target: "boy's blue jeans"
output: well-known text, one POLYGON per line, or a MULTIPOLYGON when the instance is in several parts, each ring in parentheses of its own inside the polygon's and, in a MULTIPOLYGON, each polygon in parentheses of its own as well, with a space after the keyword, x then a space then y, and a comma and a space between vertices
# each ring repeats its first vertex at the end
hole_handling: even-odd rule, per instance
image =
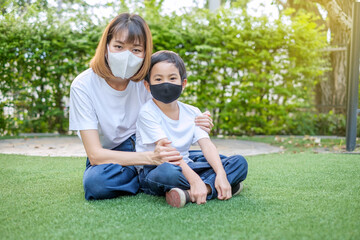
MULTIPOLYGON (((163 196, 169 190, 176 187, 185 190, 190 189, 190 185, 185 177, 182 173, 181 167, 168 163, 164 163, 158 166, 151 165, 145 166, 139 175, 140 185, 140 189, 144 192, 148 194, 163 196)), ((207 200, 212 199, 217 197, 217 192, 215 188, 215 179, 216 175, 209 163, 206 160, 201 151, 190 151, 190 157, 194 162, 187 163, 200 177, 203 181, 211 187, 212 191, 207 197, 207 200)), ((237 155, 228 157, 220 155, 229 183, 233 187, 235 186, 245 179, 247 175, 248 165, 244 157, 237 155)))
MULTIPOLYGON (((87 200, 108 199, 117 197, 122 195, 131 194, 136 194, 139 189, 139 184, 138 175, 137 171, 134 166, 122 166, 118 164, 104 164, 91 166, 88 158, 86 164, 86 169, 84 173, 83 179, 83 183, 85 194, 85 199, 87 200)), ((112 150, 122 151, 135 152, 135 135, 132 136, 112 150)))

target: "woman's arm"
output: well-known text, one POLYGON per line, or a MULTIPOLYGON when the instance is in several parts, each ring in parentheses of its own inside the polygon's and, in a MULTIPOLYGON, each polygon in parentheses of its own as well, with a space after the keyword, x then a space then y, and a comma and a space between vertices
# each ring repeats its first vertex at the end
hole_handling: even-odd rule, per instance
POLYGON ((204 156, 213 169, 216 174, 215 185, 215 187, 218 193, 218 198, 222 200, 226 200, 231 198, 232 196, 231 191, 231 187, 227 179, 227 175, 222 164, 219 154, 215 146, 211 141, 209 138, 203 138, 198 140, 198 142, 204 155, 204 156))
POLYGON ((109 163, 114 163, 119 164, 123 166, 136 165, 159 165, 165 162, 174 161, 178 161, 183 158, 176 149, 172 147, 166 146, 167 142, 163 141, 158 144, 153 152, 150 151, 146 152, 129 152, 119 151, 104 149, 101 145, 99 138, 98 131, 96 130, 81 130, 80 133, 82 141, 91 165, 97 165, 109 163))

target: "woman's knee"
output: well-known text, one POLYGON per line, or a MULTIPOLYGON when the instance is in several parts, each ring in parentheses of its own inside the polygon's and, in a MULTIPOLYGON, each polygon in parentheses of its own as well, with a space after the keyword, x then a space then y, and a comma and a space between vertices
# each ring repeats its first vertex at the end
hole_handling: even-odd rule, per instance
POLYGON ((119 165, 113 167, 117 168, 109 170, 112 166, 107 166, 108 164, 93 166, 87 169, 84 174, 83 181, 85 196, 85 200, 107 199, 116 197, 120 195, 125 192, 133 193, 133 194, 137 192, 139 187, 138 179, 137 178, 131 169, 128 169, 119 165))
POLYGON ((83 179, 83 183, 85 194, 86 201, 87 200, 91 200, 102 199, 106 198, 109 194, 108 187, 107 189, 106 184, 107 180, 106 177, 101 170, 103 168, 96 166, 92 166, 85 171, 83 179))

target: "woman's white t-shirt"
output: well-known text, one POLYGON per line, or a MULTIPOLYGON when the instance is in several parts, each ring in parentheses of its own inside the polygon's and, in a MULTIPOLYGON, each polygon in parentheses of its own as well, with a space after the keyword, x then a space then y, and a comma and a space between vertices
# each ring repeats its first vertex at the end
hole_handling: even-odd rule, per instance
POLYGON ((143 81, 137 82, 130 81, 127 87, 124 91, 118 91, 109 86, 105 80, 94 73, 92 69, 88 69, 79 75, 72 83, 70 91, 70 103, 69 130, 82 130, 97 129, 99 133, 100 141, 103 147, 107 149, 111 149, 119 145, 136 132, 136 122, 140 108, 151 98, 151 94, 145 88, 143 81))

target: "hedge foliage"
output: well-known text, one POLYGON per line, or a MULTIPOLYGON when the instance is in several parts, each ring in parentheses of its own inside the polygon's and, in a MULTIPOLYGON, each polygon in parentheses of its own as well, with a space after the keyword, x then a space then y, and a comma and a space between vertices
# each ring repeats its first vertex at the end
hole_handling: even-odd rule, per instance
MULTIPOLYGON (((317 115, 312 107, 314 99, 314 87, 324 70, 323 54, 320 50, 326 46, 326 36, 318 28, 312 15, 305 13, 298 13, 295 18, 290 19, 291 10, 283 14, 278 20, 271 22, 265 17, 257 17, 249 16, 244 7, 222 9, 215 14, 205 9, 195 9, 187 14, 164 16, 160 15, 161 2, 145 0, 145 6, 138 8, 137 12, 147 20, 153 35, 154 51, 165 49, 179 53, 186 63, 188 72, 188 85, 181 100, 205 110, 211 111, 215 126, 212 134, 234 135, 271 134, 298 134, 343 135, 345 128, 344 116, 330 114, 317 115)), ((53 132, 66 133, 68 126, 68 106, 69 88, 72 81, 80 72, 87 68, 103 29, 109 19, 96 25, 85 12, 80 18, 63 19, 50 9, 46 11, 47 17, 37 14, 41 11, 34 10, 22 15, 11 13, 6 14, 0 20, 0 61, 1 69, 0 130, 2 134, 12 135, 21 132, 53 132)))

